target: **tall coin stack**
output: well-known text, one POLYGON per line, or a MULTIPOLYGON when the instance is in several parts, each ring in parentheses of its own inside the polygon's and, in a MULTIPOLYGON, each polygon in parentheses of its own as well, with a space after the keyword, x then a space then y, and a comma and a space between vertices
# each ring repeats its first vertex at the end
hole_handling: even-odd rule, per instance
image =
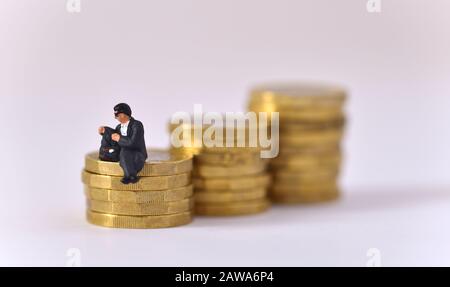
POLYGON ((165 150, 149 149, 148 158, 143 168, 139 174, 140 179, 138 183, 124 185, 120 180, 124 175, 119 163, 99 160, 97 151, 85 156, 85 168, 82 173, 82 180, 85 186, 85 194, 87 198, 87 219, 90 223, 104 227, 125 228, 153 228, 172 227, 187 224, 192 221, 193 202, 193 187, 191 183, 191 173, 193 165, 192 155, 187 153, 175 153, 165 150))
MULTIPOLYGON (((183 129, 185 133, 191 133, 192 146, 186 146, 180 149, 194 153, 194 163, 193 178, 195 205, 195 213, 199 215, 216 216, 249 215, 266 211, 270 207, 270 203, 267 197, 267 189, 270 181, 270 177, 266 170, 267 162, 260 157, 260 149, 256 147, 206 147, 203 141, 201 148, 193 146, 195 139, 194 126, 188 125, 170 125, 171 132, 178 127, 183 129)), ((223 135, 220 139, 225 146, 227 135, 226 128, 222 126, 223 135)), ((237 130, 235 130, 234 139, 237 138, 237 130)), ((248 128, 246 128, 246 135, 248 140, 248 128)))
POLYGON ((279 138, 280 148, 278 157, 271 160, 269 165, 273 180, 269 194, 273 202, 284 203, 305 203, 326 201, 335 199, 339 196, 338 177, 342 157, 340 143, 342 139, 345 122, 343 107, 346 97, 345 89, 338 87, 316 84, 285 84, 283 85, 270 85, 257 87, 251 91, 249 106, 249 110, 257 112, 263 111, 268 112, 279 112, 279 138))

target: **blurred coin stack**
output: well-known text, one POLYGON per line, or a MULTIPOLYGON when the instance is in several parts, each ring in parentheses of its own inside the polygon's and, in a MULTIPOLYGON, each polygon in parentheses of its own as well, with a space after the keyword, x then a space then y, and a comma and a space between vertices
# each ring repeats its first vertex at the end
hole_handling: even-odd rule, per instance
POLYGON ((82 179, 87 199, 87 220, 93 224, 106 227, 123 228, 157 228, 178 226, 191 223, 193 214, 193 187, 191 183, 191 173, 193 165, 192 155, 187 153, 174 152, 163 150, 149 149, 148 158, 143 168, 139 174, 139 182, 132 184, 124 184, 120 181, 123 176, 123 172, 118 162, 99 161, 97 152, 87 154, 85 158, 85 168, 82 173, 82 179))
POLYGON ((343 107, 346 97, 346 91, 339 87, 315 84, 286 84, 284 85, 270 85, 257 87, 251 91, 249 106, 249 110, 257 112, 279 112, 279 139, 280 147, 278 156, 270 161, 269 167, 273 180, 269 193, 271 200, 280 203, 303 203, 327 201, 335 199, 339 196, 338 177, 342 157, 340 144, 342 138, 345 121, 343 107))
MULTIPOLYGON (((175 125, 171 124, 169 129, 171 133, 177 127, 183 129, 186 134, 191 134, 191 144, 180 149, 194 154, 194 161, 193 178, 195 205, 195 213, 199 215, 218 216, 223 216, 242 215, 259 213, 265 211, 270 207, 270 203, 267 197, 267 189, 270 181, 270 177, 266 171, 267 161, 260 158, 260 149, 256 147, 236 147, 236 142, 234 147, 206 147, 205 142, 198 138, 205 130, 205 128, 199 127, 203 132, 195 134, 193 125, 175 125), (195 137, 201 142, 200 147, 194 145, 195 137)), ((223 137, 214 137, 225 145, 227 140, 227 128, 221 126, 223 137)), ((248 144, 249 129, 245 128, 246 139, 248 144)), ((238 132, 235 128, 233 139, 236 141, 238 132)))

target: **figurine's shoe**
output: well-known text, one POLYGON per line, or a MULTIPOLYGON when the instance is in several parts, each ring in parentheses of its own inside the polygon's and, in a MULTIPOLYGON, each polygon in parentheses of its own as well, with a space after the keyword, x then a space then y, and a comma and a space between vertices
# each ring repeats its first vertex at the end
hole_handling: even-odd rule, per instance
POLYGON ((135 176, 130 176, 129 178, 129 182, 132 183, 137 183, 139 181, 139 177, 135 176))
POLYGON ((131 182, 131 178, 129 177, 123 177, 120 181, 124 184, 130 184, 131 182))

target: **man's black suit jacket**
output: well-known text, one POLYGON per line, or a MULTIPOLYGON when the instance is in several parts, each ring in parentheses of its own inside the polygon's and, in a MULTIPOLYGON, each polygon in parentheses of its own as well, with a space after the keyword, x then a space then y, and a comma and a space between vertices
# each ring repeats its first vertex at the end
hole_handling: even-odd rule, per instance
POLYGON ((147 153, 144 136, 144 129, 143 125, 140 121, 136 120, 131 116, 128 126, 127 132, 127 136, 121 136, 121 125, 117 125, 115 130, 120 135, 120 139, 118 143, 121 149, 121 150, 137 152, 142 153, 147 159, 147 153))

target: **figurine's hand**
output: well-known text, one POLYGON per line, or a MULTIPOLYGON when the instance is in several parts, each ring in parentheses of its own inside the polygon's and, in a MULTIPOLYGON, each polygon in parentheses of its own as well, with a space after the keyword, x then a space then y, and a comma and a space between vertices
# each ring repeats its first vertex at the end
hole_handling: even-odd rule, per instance
POLYGON ((113 135, 112 133, 111 139, 114 141, 118 142, 120 139, 120 135, 116 133, 114 133, 113 135))
POLYGON ((105 131, 105 127, 103 126, 99 127, 98 130, 99 134, 103 134, 105 131))

